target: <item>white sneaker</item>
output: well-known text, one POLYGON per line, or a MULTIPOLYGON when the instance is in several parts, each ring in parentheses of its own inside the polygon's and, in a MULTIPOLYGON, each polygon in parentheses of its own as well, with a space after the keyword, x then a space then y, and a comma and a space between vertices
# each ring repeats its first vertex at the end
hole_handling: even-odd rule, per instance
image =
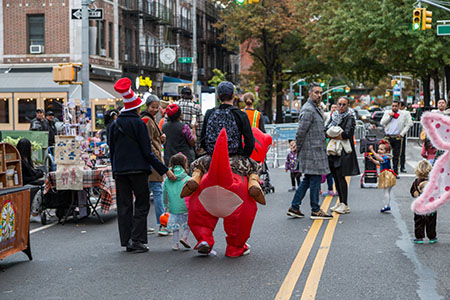
POLYGON ((331 207, 330 210, 330 211, 334 211, 333 212, 337 210, 341 205, 343 203, 338 202, 334 205, 336 206, 331 207))
POLYGON ((335 210, 333 210, 337 213, 342 214, 347 214, 351 212, 350 208, 346 205, 343 203, 335 210))
POLYGON ((30 218, 30 222, 34 222, 39 223, 41 222, 41 217, 38 215, 35 216, 31 215, 30 218))

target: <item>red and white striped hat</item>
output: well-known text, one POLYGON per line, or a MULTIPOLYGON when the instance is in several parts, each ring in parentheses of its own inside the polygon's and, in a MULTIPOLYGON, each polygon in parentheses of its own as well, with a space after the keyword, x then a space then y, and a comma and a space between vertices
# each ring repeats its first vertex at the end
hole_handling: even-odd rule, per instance
POLYGON ((137 108, 145 104, 145 101, 141 100, 134 92, 131 88, 132 83, 130 79, 125 77, 120 79, 115 83, 114 88, 118 93, 122 94, 124 107, 121 111, 122 112, 129 111, 137 108))

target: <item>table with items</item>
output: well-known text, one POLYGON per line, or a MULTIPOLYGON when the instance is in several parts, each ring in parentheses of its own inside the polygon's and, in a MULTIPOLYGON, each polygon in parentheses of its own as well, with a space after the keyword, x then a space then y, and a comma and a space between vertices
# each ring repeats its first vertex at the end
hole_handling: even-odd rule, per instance
MULTIPOLYGON (((103 167, 105 168, 87 169, 82 170, 82 190, 71 190, 72 192, 76 192, 78 197, 73 193, 70 205, 70 208, 78 208, 80 218, 89 215, 89 210, 98 217, 103 224, 103 220, 97 211, 98 206, 105 214, 115 207, 116 203, 116 192, 114 179, 113 179, 111 167, 103 167), (94 188, 98 193, 98 200, 93 204, 91 200, 94 188)), ((56 172, 50 172, 47 177, 45 184, 44 195, 56 188, 57 184, 56 180, 57 174, 56 172)), ((64 221, 66 220, 69 214, 69 210, 64 217, 64 221)))

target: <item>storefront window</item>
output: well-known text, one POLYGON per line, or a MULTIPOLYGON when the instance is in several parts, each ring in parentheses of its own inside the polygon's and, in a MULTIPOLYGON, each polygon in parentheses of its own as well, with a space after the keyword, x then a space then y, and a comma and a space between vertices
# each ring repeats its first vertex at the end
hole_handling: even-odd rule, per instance
POLYGON ((36 105, 37 99, 35 98, 18 98, 18 103, 19 123, 25 124, 30 122, 36 115, 36 109, 37 109, 36 105))
POLYGON ((55 117, 55 122, 64 120, 63 119, 63 108, 64 98, 44 98, 44 108, 45 112, 51 111, 54 113, 55 117))
POLYGON ((107 110, 115 109, 113 105, 95 105, 95 128, 97 129, 101 129, 105 127, 104 122, 104 115, 107 110))
POLYGON ((8 98, 4 98, 0 99, 0 123, 4 123, 9 124, 10 121, 9 116, 9 111, 10 99, 8 98))

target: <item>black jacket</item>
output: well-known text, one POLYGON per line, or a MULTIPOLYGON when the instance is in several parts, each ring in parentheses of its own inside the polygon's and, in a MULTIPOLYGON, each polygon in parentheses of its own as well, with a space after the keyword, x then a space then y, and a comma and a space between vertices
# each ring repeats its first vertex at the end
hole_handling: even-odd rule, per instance
MULTIPOLYGON (((239 142, 239 149, 238 154, 239 154, 249 158, 252 153, 255 145, 255 141, 250 123, 247 114, 239 109, 234 107, 231 111, 234 116, 239 130, 244 138, 244 147, 241 139, 239 142)), ((206 131, 207 123, 211 114, 215 109, 208 109, 205 115, 201 133, 201 141, 200 141, 202 149, 206 149, 206 131)), ((224 109, 232 105, 226 104, 221 104, 218 109, 224 109)))
POLYGON ((110 156, 112 164, 112 169, 114 174, 129 174, 142 172, 151 173, 153 167, 161 176, 169 170, 152 152, 151 143, 146 125, 134 111, 131 112, 124 112, 119 115, 116 121, 112 123, 109 131, 108 144, 110 148, 110 156), (120 131, 118 126, 119 124, 124 133, 120 131))
POLYGON ((32 119, 30 123, 30 127, 29 130, 34 131, 49 131, 49 127, 48 120, 45 118, 41 120, 40 120, 36 117, 37 118, 32 119))
POLYGON ((42 170, 38 169, 35 169, 29 162, 22 158, 21 163, 22 169, 22 173, 23 185, 31 184, 32 183, 38 179, 42 178, 44 174, 42 170))
POLYGON ((49 146, 54 146, 55 142, 55 135, 57 135, 57 129, 55 123, 56 122, 52 122, 48 121, 48 132, 49 130, 48 142, 49 146))
MULTIPOLYGON (((352 151, 351 153, 347 154, 343 151, 341 156, 328 156, 329 163, 331 169, 332 167, 337 168, 342 167, 342 176, 353 176, 361 174, 359 168, 354 145, 354 133, 356 122, 353 114, 348 114, 341 122, 339 126, 343 129, 342 136, 343 139, 348 139, 351 145, 352 151)), ((331 122, 331 117, 329 122, 331 122)))

